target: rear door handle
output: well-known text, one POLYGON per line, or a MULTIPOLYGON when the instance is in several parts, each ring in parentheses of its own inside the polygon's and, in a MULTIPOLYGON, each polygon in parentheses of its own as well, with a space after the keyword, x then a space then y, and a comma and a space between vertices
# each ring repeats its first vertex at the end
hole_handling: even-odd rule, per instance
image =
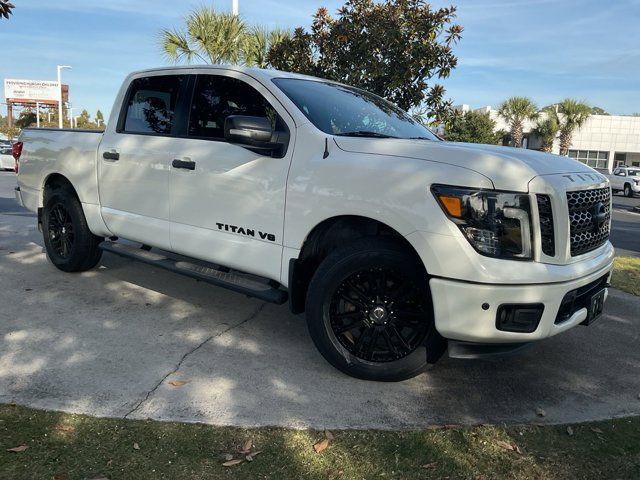
POLYGON ((188 161, 184 160, 174 159, 172 163, 172 167, 178 169, 196 170, 195 169, 196 163, 193 161, 188 161))
POLYGON ((120 157, 119 158, 119 153, 114 151, 106 151, 104 152, 103 153, 103 159, 111 161, 118 161, 120 157))

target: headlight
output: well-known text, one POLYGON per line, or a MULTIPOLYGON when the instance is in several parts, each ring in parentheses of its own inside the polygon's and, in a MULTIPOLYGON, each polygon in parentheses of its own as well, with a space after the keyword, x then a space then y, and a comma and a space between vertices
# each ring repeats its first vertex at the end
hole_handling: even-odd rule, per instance
POLYGON ((498 258, 527 260, 532 258, 531 238, 530 205, 528 195, 519 193, 471 189, 440 185, 433 185, 432 191, 447 216, 457 225, 474 248, 482 255, 498 258))

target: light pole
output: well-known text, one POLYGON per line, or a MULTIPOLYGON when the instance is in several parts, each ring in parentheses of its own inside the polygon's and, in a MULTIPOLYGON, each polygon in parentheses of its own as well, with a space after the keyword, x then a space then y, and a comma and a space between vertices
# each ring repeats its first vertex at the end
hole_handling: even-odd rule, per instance
POLYGON ((238 16, 239 12, 238 0, 233 0, 233 15, 238 16))
POLYGON ((67 69, 71 69, 71 66, 61 65, 57 65, 57 75, 59 87, 59 101, 58 105, 59 121, 59 128, 61 129, 63 128, 62 111, 62 102, 63 98, 62 91, 61 70, 66 68, 67 69))
POLYGON ((40 119, 39 115, 40 111, 40 104, 38 101, 36 104, 36 114, 37 124, 37 128, 40 128, 40 119))
POLYGON ((75 128, 73 126, 74 119, 73 114, 73 108, 69 107, 68 106, 69 118, 70 123, 70 127, 71 129, 75 128))

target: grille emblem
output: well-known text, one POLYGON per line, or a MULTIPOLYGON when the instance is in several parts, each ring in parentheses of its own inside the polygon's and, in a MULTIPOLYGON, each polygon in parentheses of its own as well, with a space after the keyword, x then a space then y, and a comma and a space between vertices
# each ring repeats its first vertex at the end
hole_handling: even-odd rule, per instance
POLYGON ((591 210, 592 217, 593 221, 593 231, 599 231, 602 226, 605 222, 607 218, 606 212, 606 208, 602 202, 599 202, 593 206, 591 210))

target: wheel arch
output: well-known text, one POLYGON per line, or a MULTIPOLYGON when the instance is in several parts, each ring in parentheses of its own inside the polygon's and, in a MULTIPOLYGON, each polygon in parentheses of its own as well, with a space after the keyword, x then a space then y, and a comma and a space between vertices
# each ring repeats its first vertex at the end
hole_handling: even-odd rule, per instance
POLYGON ((339 215, 325 219, 313 227, 306 236, 298 257, 289 259, 288 272, 288 283, 290 302, 290 308, 293 313, 302 313, 305 309, 305 302, 309 284, 313 275, 322 261, 335 249, 349 242, 360 238, 377 236, 394 239, 424 267, 426 273, 426 268, 414 246, 401 234, 397 230, 386 223, 372 218, 358 215, 339 215))

